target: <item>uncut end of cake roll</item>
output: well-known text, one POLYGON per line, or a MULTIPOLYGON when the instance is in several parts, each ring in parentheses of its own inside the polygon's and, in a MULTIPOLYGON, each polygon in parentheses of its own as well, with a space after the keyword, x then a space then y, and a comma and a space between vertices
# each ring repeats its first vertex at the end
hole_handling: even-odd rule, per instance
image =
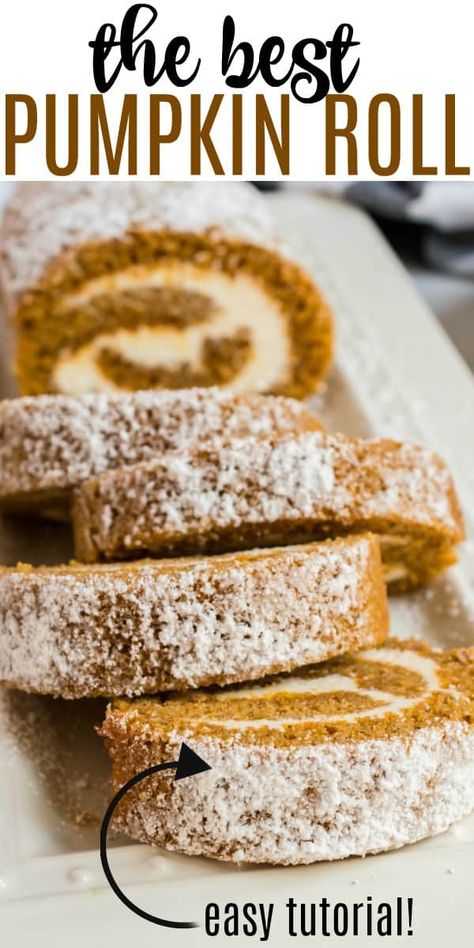
POLYGON ((1 230, 1 279, 16 337, 16 373, 22 394, 101 392, 222 385, 236 392, 254 391, 303 397, 315 390, 328 369, 332 355, 332 319, 329 307, 310 277, 277 242, 265 198, 245 183, 40 183, 21 184, 5 213, 1 230))
POLYGON ((390 640, 381 647, 247 686, 132 701, 120 700, 110 705, 102 731, 113 762, 113 784, 116 791, 131 777, 159 761, 176 760, 183 741, 212 768, 186 780, 173 781, 166 773, 151 776, 126 793, 116 812, 115 825, 135 839, 180 852, 231 861, 289 865, 359 856, 399 847, 445 831, 450 824, 472 811, 474 804, 474 648, 439 652, 418 641, 390 640))

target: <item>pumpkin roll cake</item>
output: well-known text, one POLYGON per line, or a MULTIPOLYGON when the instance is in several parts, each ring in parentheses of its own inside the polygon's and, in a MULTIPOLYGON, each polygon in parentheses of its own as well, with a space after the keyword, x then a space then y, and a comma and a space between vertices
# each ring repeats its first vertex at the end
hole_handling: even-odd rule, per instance
POLYGON ((329 367, 332 355, 332 314, 317 285, 276 238, 266 199, 247 183, 91 182, 31 182, 20 185, 5 213, 1 230, 1 277, 16 340, 16 370, 21 394, 101 392, 222 385, 237 392, 258 391, 302 397, 315 390, 329 367))
POLYGON ((363 855, 399 847, 442 832, 474 808, 474 648, 440 653, 417 641, 390 640, 380 647, 246 686, 131 701, 119 700, 109 706, 102 732, 112 759, 115 790, 137 773, 159 762, 176 759, 183 740, 212 767, 204 774, 176 782, 166 774, 149 776, 126 794, 116 810, 116 826, 135 839, 180 852, 238 862, 300 864, 363 855))
POLYGON ((369 531, 379 535, 387 580, 393 589, 403 590, 427 581, 455 561, 455 546, 463 537, 463 523, 454 487, 447 467, 437 455, 422 447, 385 440, 364 440, 316 432, 303 432, 277 438, 233 440, 217 448, 171 453, 147 463, 108 473, 83 483, 76 491, 72 509, 77 559, 87 562, 135 557, 150 552, 161 555, 212 552, 305 542, 331 536, 369 531))
POLYGON ((144 461, 166 451, 200 446, 206 442, 220 441, 225 437, 266 436, 321 428, 316 418, 302 403, 292 399, 254 394, 238 395, 215 388, 176 391, 124 393, 72 396, 48 395, 0 401, 0 508, 7 510, 39 509, 44 513, 67 512, 72 489, 83 481, 106 471, 144 461))
POLYGON ((201 558, 143 561, 126 564, 32 568, 27 566, 0 569, 0 681, 12 687, 69 698, 141 694, 254 679, 269 673, 319 661, 384 641, 388 626, 386 593, 377 539, 369 535, 314 544, 201 558))

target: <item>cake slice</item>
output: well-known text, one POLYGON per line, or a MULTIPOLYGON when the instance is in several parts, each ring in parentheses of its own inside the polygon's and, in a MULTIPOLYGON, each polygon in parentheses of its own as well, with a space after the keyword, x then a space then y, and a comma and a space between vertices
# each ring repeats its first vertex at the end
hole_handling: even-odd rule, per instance
POLYGON ((247 183, 130 182, 28 182, 20 185, 5 212, 1 229, 0 275, 16 340, 14 355, 21 394, 104 392, 145 389, 177 388, 221 384, 237 392, 258 391, 302 397, 315 389, 327 371, 332 357, 332 314, 317 285, 276 238, 266 199, 247 183))
POLYGON ((0 509, 11 511, 40 510, 44 513, 67 513, 72 488, 89 478, 112 469, 138 463, 170 449, 194 448, 227 437, 260 436, 321 428, 319 422, 303 404, 292 399, 257 395, 235 395, 217 388, 207 389, 190 389, 173 392, 146 392, 72 396, 49 395, 0 401, 0 509))
POLYGON ((145 464, 111 472, 83 484, 76 492, 73 513, 77 558, 89 562, 137 556, 147 551, 162 555, 232 550, 312 540, 368 530, 379 535, 387 579, 394 588, 404 589, 426 581, 455 561, 455 546, 463 537, 462 519, 450 474, 441 458, 421 447, 384 440, 367 441, 319 432, 304 432, 275 439, 234 439, 217 448, 172 453, 145 464))
POLYGON ((133 695, 250 679, 380 643, 387 633, 388 622, 386 594, 377 540, 369 535, 315 544, 202 558, 136 562, 129 564, 32 568, 27 566, 0 570, 0 681, 12 687, 70 698, 97 696, 133 695))
POLYGON ((441 832, 474 808, 474 648, 440 653, 419 642, 391 640, 384 646, 250 686, 131 701, 120 700, 109 706, 102 732, 113 761, 113 783, 116 790, 132 776, 155 763, 177 759, 182 740, 213 767, 203 775, 176 782, 164 773, 146 779, 126 794, 117 811, 116 826, 135 839, 176 851, 238 862, 296 864, 358 856, 398 847, 441 832))

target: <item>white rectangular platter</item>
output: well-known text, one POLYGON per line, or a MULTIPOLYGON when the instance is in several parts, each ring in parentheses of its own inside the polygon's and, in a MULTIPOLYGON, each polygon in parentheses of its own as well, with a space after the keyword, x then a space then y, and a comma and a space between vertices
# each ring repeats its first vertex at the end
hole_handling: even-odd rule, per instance
MULTIPOLYGON (((314 400, 314 406, 329 428, 357 435, 388 435, 421 442, 440 451, 452 465, 470 534, 457 567, 429 589, 391 601, 392 630, 401 636, 421 634, 437 645, 474 644, 473 439, 474 382, 470 373, 416 293, 412 283, 371 222, 362 213, 331 200, 287 192, 271 199, 284 239, 291 244, 326 291, 337 319, 337 362, 325 392, 314 400)), ((108 762, 92 726, 101 719, 102 706, 96 702, 69 703, 19 695, 3 696, 3 734, 0 747, 0 867, 1 929, 6 943, 20 948, 107 943, 119 948, 164 944, 168 946, 239 945, 259 941, 245 936, 208 938, 202 927, 187 931, 160 930, 129 912, 107 888, 99 863, 97 821, 107 798, 108 762)), ((359 902, 372 895, 374 903, 410 896, 414 899, 413 936, 396 938, 397 945, 437 948, 449 942, 460 948, 471 944, 470 912, 474 896, 474 816, 438 837, 389 854, 296 868, 242 868, 174 855, 117 840, 111 858, 116 876, 131 898, 147 910, 172 919, 202 919, 206 902, 275 902, 275 916, 269 945, 279 947, 294 943, 286 931, 284 907, 290 895, 299 902, 359 902)), ((67 553, 68 540, 58 541, 53 528, 36 526, 2 528, 0 559, 11 562, 19 558, 48 563, 67 553)), ((346 937, 342 943, 375 944, 388 941, 375 935, 369 939, 346 937)))

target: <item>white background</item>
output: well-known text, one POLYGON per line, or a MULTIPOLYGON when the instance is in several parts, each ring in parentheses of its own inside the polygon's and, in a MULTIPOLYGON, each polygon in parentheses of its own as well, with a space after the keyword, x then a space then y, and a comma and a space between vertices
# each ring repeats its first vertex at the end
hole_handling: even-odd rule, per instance
MULTIPOLYGON (((348 92, 357 98, 359 115, 357 130, 360 178, 375 177, 367 161, 367 105, 373 95, 383 92, 395 93, 402 103, 402 162, 396 176, 405 180, 412 177, 411 142, 411 94, 423 93, 426 118, 424 140, 425 161, 439 165, 439 179, 444 176, 444 94, 456 93, 458 121, 458 164, 471 164, 474 179, 474 110, 472 106, 472 5, 462 0, 451 0, 448 6, 420 0, 389 5, 378 0, 333 0, 329 3, 301 0, 265 2, 261 0, 202 0, 156 0, 159 17, 148 35, 155 41, 158 57, 174 34, 187 34, 195 54, 203 59, 199 74, 192 86, 177 90, 165 80, 147 90, 140 73, 124 73, 105 98, 111 123, 120 112, 123 93, 134 92, 140 96, 139 138, 141 155, 139 177, 148 177, 148 95, 161 92, 179 95, 183 109, 183 132, 178 142, 162 148, 162 178, 189 178, 189 148, 188 106, 190 92, 201 92, 205 102, 220 91, 231 95, 220 73, 221 32, 224 15, 231 12, 236 21, 238 39, 250 39, 256 48, 268 35, 279 34, 287 41, 288 55, 282 66, 289 67, 291 46, 299 39, 315 36, 326 41, 340 22, 351 22, 360 43, 361 67, 348 92)), ((4 93, 30 93, 37 101, 39 113, 38 131, 34 142, 18 148, 17 177, 25 179, 42 179, 50 176, 45 164, 44 93, 56 93, 64 107, 66 93, 80 93, 80 164, 75 177, 90 178, 89 164, 88 99, 96 91, 92 72, 92 52, 88 45, 102 23, 109 20, 119 26, 124 12, 130 7, 128 0, 99 0, 76 4, 63 0, 16 0, 0 13, 0 135, 4 136, 4 93)), ((291 177, 295 180, 321 180, 324 176, 324 104, 302 105, 291 97, 291 177)), ((264 92, 274 113, 284 88, 273 90, 257 79, 244 93, 245 151, 244 178, 255 178, 254 103, 255 92, 264 92)), ((223 104, 212 134, 227 173, 230 177, 230 101, 223 104)), ((345 179, 345 146, 342 142, 338 179, 345 179)), ((267 178, 280 177, 275 160, 268 162, 267 178)), ((209 179, 215 177, 206 158, 201 177, 209 179)), ((4 148, 1 142, 0 178, 4 177, 4 148)))

